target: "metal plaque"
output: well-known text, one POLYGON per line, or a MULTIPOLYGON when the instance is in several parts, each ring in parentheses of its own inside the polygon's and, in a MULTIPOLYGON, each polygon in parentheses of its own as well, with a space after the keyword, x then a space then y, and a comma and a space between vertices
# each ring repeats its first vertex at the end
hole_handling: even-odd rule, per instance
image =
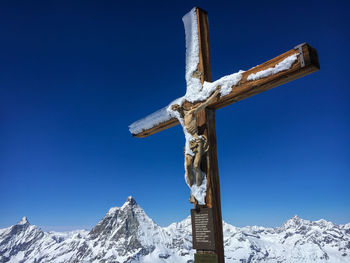
POLYGON ((213 221, 212 208, 201 208, 197 210, 195 209, 191 209, 192 229, 193 248, 200 250, 215 250, 215 243, 214 228, 213 221))

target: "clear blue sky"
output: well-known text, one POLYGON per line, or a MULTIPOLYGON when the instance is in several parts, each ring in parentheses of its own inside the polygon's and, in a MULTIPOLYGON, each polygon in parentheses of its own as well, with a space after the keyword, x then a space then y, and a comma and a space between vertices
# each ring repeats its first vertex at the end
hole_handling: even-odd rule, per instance
POLYGON ((212 71, 213 79, 255 66, 284 52, 303 42, 307 42, 318 50, 321 70, 305 77, 219 110, 217 116, 218 155, 222 195, 223 219, 237 226, 251 225, 278 226, 295 214, 310 220, 323 218, 338 223, 350 223, 350 159, 349 14, 350 6, 348 1, 177 1, 165 1, 97 1, 1 1, 0 6, 0 186, 0 228, 15 224, 25 214, 30 222, 46 229, 62 230, 93 227, 111 206, 121 206, 129 195, 133 195, 136 200, 157 223, 164 225, 186 218, 192 206, 188 203, 189 191, 184 180, 183 153, 184 137, 180 127, 175 127, 144 139, 133 138, 127 129, 130 123, 164 106, 185 93, 185 41, 181 17, 194 6, 200 6, 209 12, 212 71))

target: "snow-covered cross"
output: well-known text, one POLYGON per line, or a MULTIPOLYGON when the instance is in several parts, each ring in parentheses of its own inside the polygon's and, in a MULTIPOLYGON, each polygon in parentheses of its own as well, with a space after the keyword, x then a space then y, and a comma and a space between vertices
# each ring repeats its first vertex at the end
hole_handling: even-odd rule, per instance
POLYGON ((225 76, 214 82, 211 79, 211 73, 209 45, 208 17, 206 12, 199 8, 194 8, 183 17, 186 36, 186 79, 187 87, 186 94, 182 97, 177 99, 164 108, 130 125, 129 129, 134 137, 145 137, 174 126, 180 123, 183 127, 186 138, 186 145, 185 154, 191 155, 192 153, 189 145, 195 140, 184 122, 184 118, 174 109, 174 105, 179 105, 183 108, 189 110, 197 107, 204 103, 206 107, 196 114, 196 131, 200 138, 204 138, 209 146, 206 153, 206 158, 201 159, 200 168, 206 177, 199 189, 195 189, 190 185, 192 191, 196 190, 196 206, 212 208, 214 229, 215 249, 203 253, 216 256, 216 262, 223 263, 224 259, 220 192, 219 182, 215 123, 215 110, 257 94, 319 70, 317 51, 306 43, 300 45, 262 64, 245 71, 240 71, 231 75, 225 76), (215 92, 219 94, 215 98, 211 95, 215 92))

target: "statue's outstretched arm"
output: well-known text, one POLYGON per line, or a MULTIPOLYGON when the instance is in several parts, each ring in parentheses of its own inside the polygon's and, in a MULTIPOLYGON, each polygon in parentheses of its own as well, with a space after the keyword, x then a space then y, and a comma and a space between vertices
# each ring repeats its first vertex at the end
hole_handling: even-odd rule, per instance
POLYGON ((195 110, 195 114, 196 114, 200 111, 204 109, 206 107, 216 98, 220 91, 221 87, 222 86, 218 86, 213 94, 204 102, 198 106, 195 110))

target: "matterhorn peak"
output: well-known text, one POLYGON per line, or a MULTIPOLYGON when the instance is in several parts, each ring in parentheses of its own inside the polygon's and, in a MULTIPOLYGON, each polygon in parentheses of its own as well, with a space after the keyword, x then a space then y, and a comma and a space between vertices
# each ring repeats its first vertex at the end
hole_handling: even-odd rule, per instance
POLYGON ((22 225, 29 224, 29 223, 26 216, 22 217, 22 219, 16 224, 18 225, 22 225))
POLYGON ((130 208, 135 207, 133 206, 138 206, 138 205, 135 199, 131 196, 129 196, 126 201, 121 208, 121 209, 130 208))
POLYGON ((131 205, 137 204, 135 198, 134 200, 133 196, 129 195, 131 196, 128 196, 128 198, 126 202, 127 203, 133 204, 131 205))
POLYGON ((114 207, 110 208, 107 214, 105 215, 109 216, 113 216, 118 215, 119 211, 129 207, 129 208, 134 206, 137 205, 136 200, 131 196, 129 196, 126 201, 123 205, 122 207, 114 207))

